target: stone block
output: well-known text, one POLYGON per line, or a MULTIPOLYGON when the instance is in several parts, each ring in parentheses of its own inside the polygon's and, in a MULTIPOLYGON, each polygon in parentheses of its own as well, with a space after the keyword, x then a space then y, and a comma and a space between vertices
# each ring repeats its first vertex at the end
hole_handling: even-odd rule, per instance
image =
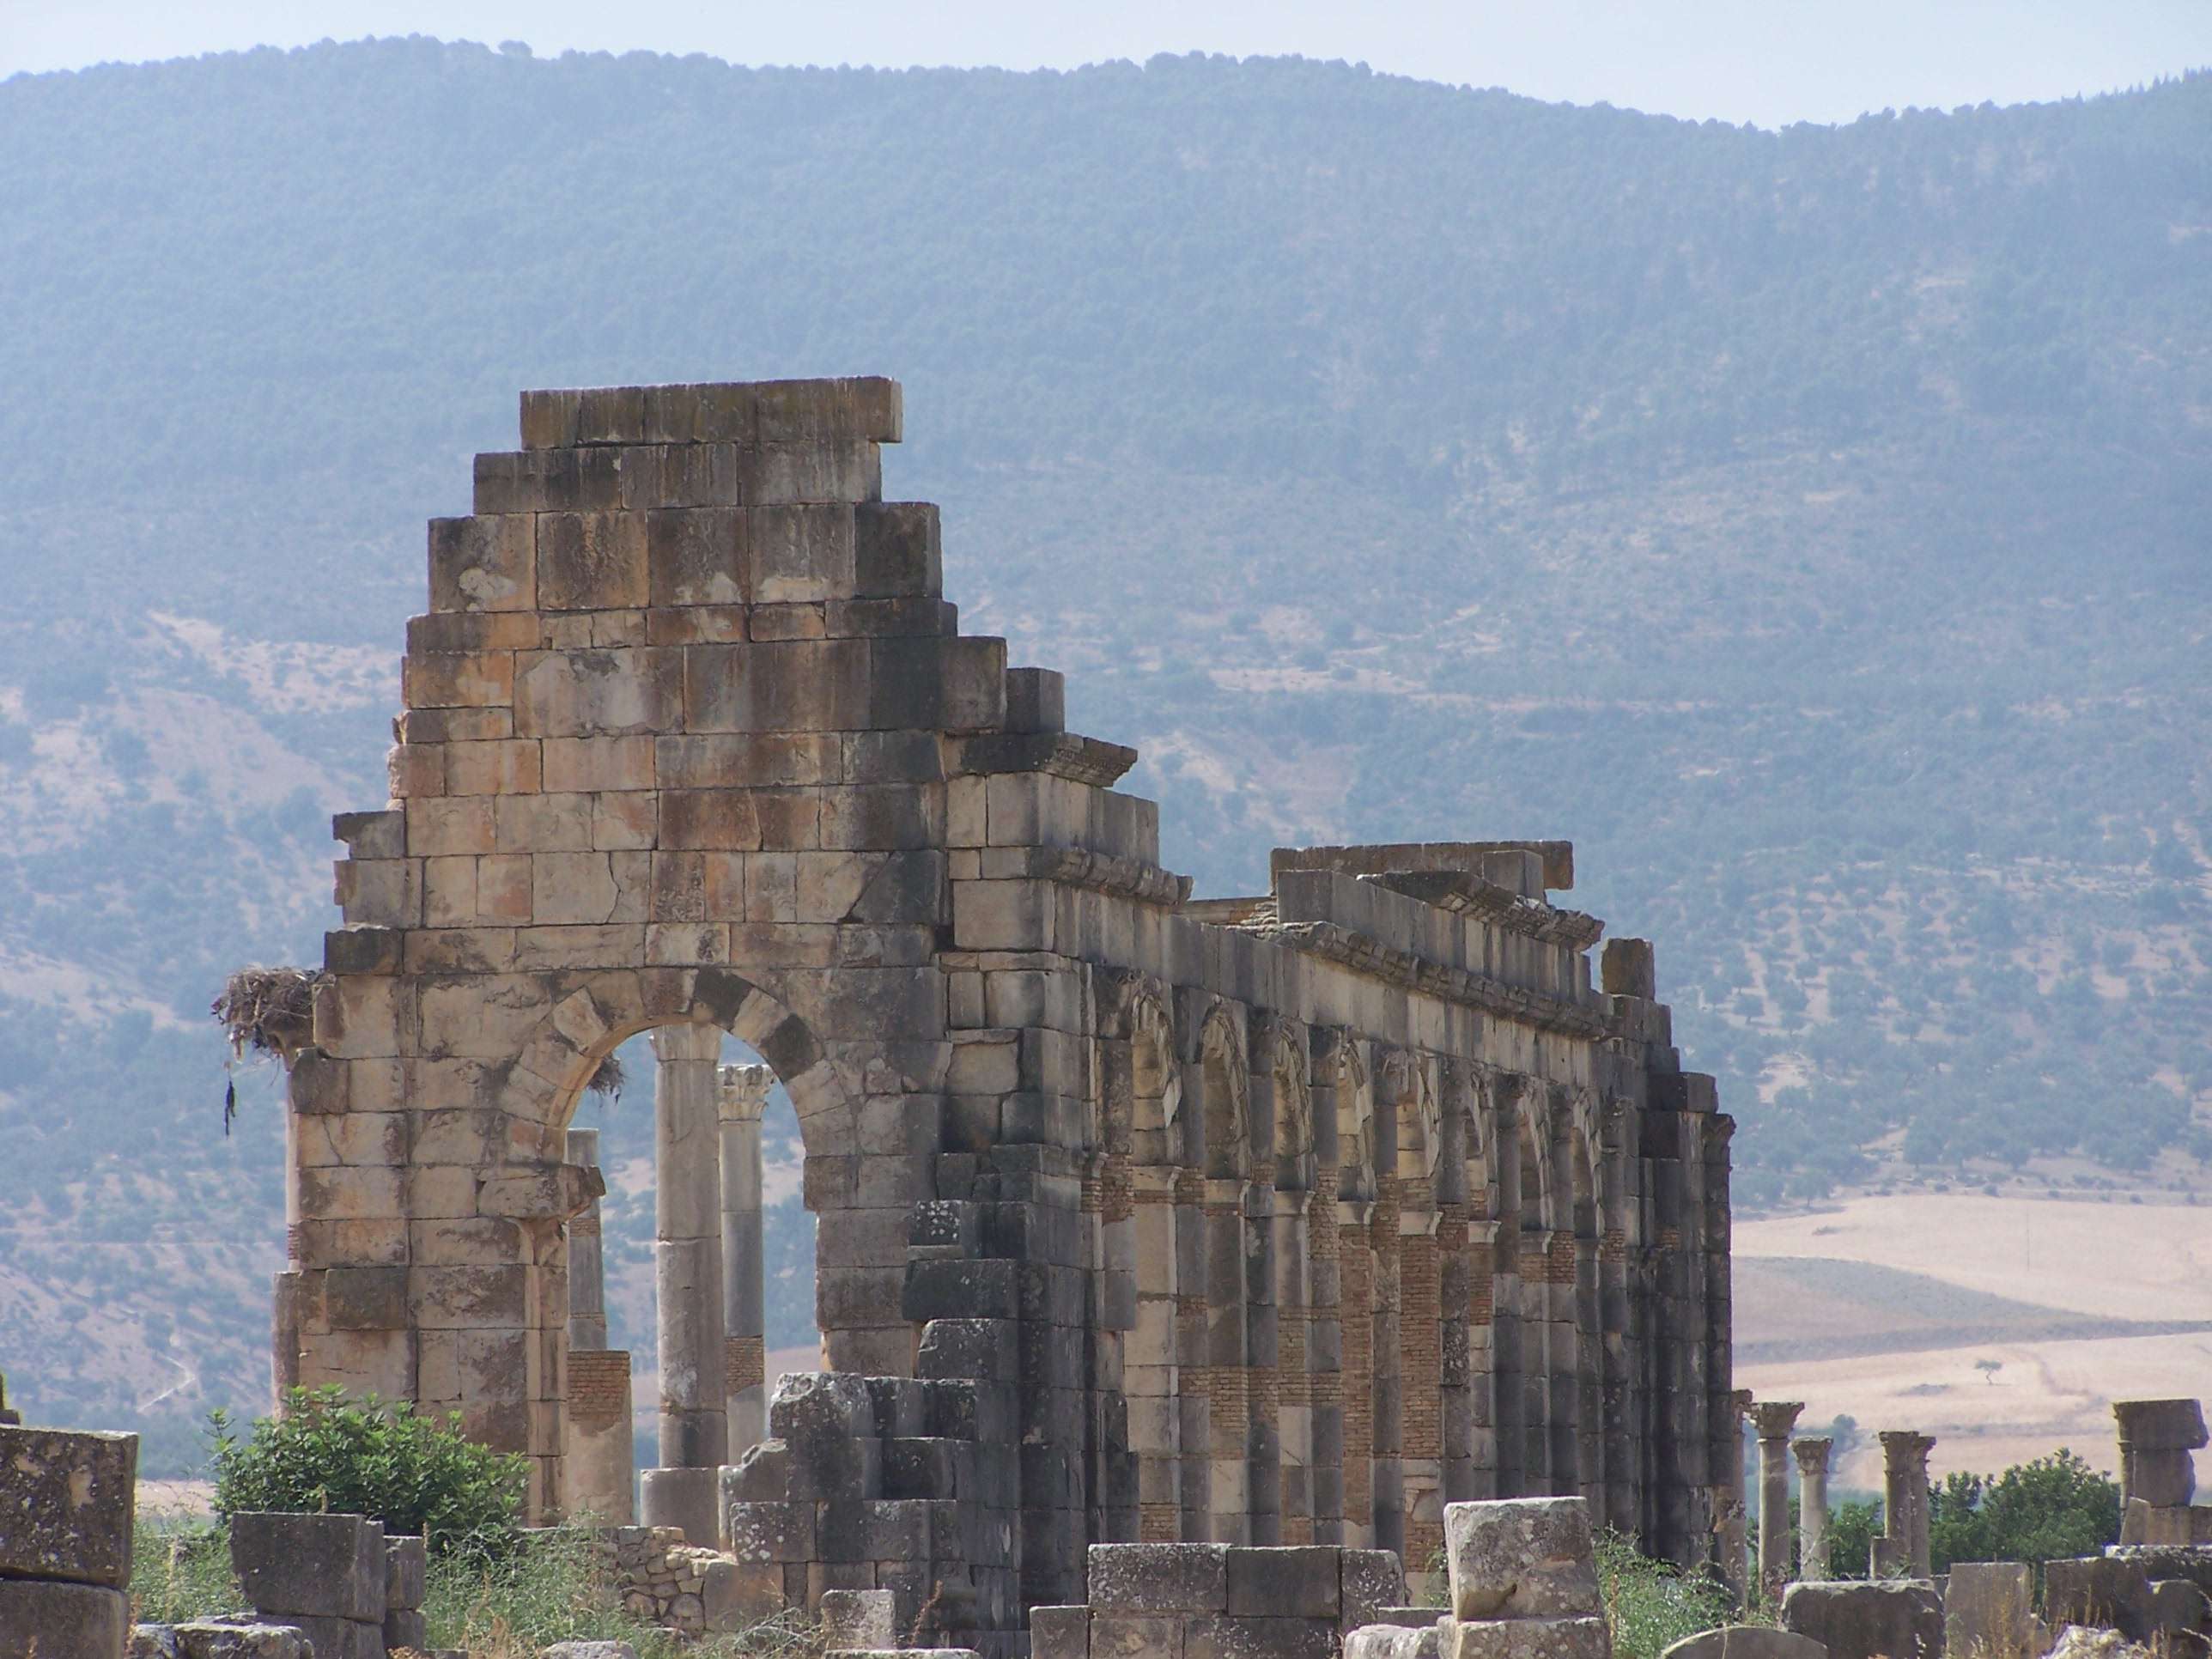
POLYGON ((1091 1659, 1183 1659, 1184 1619, 1173 1613, 1139 1613, 1099 1607, 1094 1599, 1089 1612, 1089 1650, 1091 1659))
MULTIPOLYGON (((1947 1650, 1974 1659, 2030 1659, 2042 1652, 2034 1620, 2033 1569, 2027 1564, 2008 1562, 1959 1562, 1952 1566, 1944 1595, 1947 1650)), ((1692 1659, 1722 1659, 1717 1653, 1695 1655, 1692 1659)), ((1790 1656, 1777 1655, 1772 1659, 1790 1659, 1790 1656)))
POLYGON ((536 608, 533 520, 528 514, 514 514, 431 520, 428 527, 429 591, 433 611, 526 611, 536 608))
POLYGON ((2199 1401, 2191 1399, 2115 1401, 2112 1408, 2120 1437, 2134 1451, 2191 1450, 2208 1445, 2208 1431, 2199 1401))
POLYGON ((626 1642, 613 1640, 583 1640, 556 1643, 539 1650, 538 1659, 638 1659, 636 1650, 626 1642))
POLYGON ((128 1599, 120 1590, 91 1583, 0 1579, 0 1659, 122 1659, 131 1634, 128 1599))
POLYGON ((1030 1659, 1090 1659, 1091 1610, 1086 1606, 1037 1606, 1030 1610, 1030 1659))
POLYGON ((1407 1599, 1404 1570, 1395 1553, 1387 1550, 1345 1548, 1340 1551, 1340 1616, 1343 1627, 1351 1628, 1372 1622, 1382 1608, 1403 1605, 1407 1599))
POLYGON ((827 1590, 821 1598, 819 1614, 823 1644, 825 1649, 891 1649, 899 1645, 894 1626, 893 1594, 888 1589, 827 1590))
POLYGON ((1323 1621, 1299 1618, 1207 1614, 1190 1617, 1184 1620, 1184 1659, 1337 1659, 1340 1637, 1334 1619, 1323 1621))
POLYGON ((1781 1612, 1784 1629, 1824 1644, 1832 1659, 1941 1659, 1946 1649, 1942 1601, 1932 1584, 1923 1580, 1875 1583, 1800 1582, 1784 1590, 1781 1612))
POLYGON ((1440 1645, 1441 1659, 1612 1659, 1608 1628, 1601 1616, 1455 1621, 1442 1629, 1440 1645))
POLYGON ((416 1609, 423 1605, 426 1586, 427 1562, 426 1539, 418 1535, 387 1535, 386 1541, 386 1603, 387 1616, 393 1609, 416 1609))
POLYGON ((714 1467, 647 1468, 640 1474, 638 1516, 645 1526, 680 1529, 689 1545, 699 1548, 713 1549, 721 1542, 726 1521, 718 1512, 720 1470, 714 1467))
POLYGON ((382 1525, 357 1516, 244 1511, 230 1517, 232 1561, 248 1602, 261 1612, 382 1623, 387 1566, 382 1525))
POLYGON ((543 611, 641 609, 650 600, 645 517, 640 514, 550 514, 539 516, 537 529, 537 605, 543 611))
MULTIPOLYGON (((1664 1650, 1661 1659, 1827 1659, 1826 1649, 1820 1643, 1804 1636, 1765 1626, 1732 1625, 1698 1633, 1673 1644, 1664 1650)), ((1990 1659, 2000 1659, 1994 1652, 1990 1659)))
POLYGON ((2135 1447, 2130 1452, 2130 1497, 2154 1509, 2182 1508, 2190 1504, 2195 1494, 2196 1486, 2192 1455, 2186 1449, 2148 1449, 2135 1447))
POLYGON ((941 532, 938 507, 928 503, 870 503, 855 508, 855 551, 854 592, 861 598, 937 597, 942 592, 941 532))
POLYGON ((1146 1613, 1226 1613, 1228 1597, 1228 1546, 1191 1543, 1092 1544, 1088 1554, 1091 1605, 1094 1610, 1146 1613))
POLYGON ((263 1621, 244 1614, 179 1625, 173 1631, 177 1659, 315 1659, 309 1637, 299 1625, 278 1621, 263 1621))
POLYGON ((1556 1497, 1449 1504, 1443 1512, 1452 1610, 1462 1621, 1500 1619, 1584 1617, 1601 1612, 1588 1504, 1584 1499, 1556 1497))
POLYGON ((746 514, 755 603, 764 605, 810 603, 854 596, 856 579, 856 522, 854 507, 841 504, 778 504, 752 508, 746 514))
POLYGON ((372 1622, 313 1615, 285 1615, 282 1622, 297 1628, 310 1641, 314 1659, 386 1659, 381 1620, 372 1622))
POLYGON ((0 1428, 0 1577, 61 1581, 117 1589, 127 1589, 131 1570, 137 1439, 135 1435, 86 1433, 9 1426, 0 1428))
POLYGON ((428 1648, 427 1619, 419 1608, 388 1608, 381 1627, 382 1638, 386 1650, 401 1649, 423 1650, 428 1648))
POLYGON ((1333 1632, 1342 1607, 1337 1548, 1330 1546, 1276 1547, 1231 1547, 1227 1562, 1228 1613, 1233 1615, 1326 1620, 1333 1632))
POLYGON ((125 1651, 125 1659, 179 1659, 179 1651, 174 1627, 164 1625, 140 1624, 132 1630, 125 1651))

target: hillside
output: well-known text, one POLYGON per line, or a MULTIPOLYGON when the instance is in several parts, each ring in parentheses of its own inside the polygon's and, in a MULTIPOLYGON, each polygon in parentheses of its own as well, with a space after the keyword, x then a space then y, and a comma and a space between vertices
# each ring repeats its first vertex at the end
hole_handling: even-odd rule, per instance
POLYGON ((2198 1395, 2212 1351, 2212 1207, 2174 1204, 1917 1194, 1856 1200, 1740 1224, 1734 1236, 1737 1382, 1765 1398, 1804 1400, 1801 1431, 1821 1433, 1840 1414, 1857 1426, 1838 1449, 1839 1480, 1857 1489, 1880 1491, 1881 1457, 1876 1430, 1909 1426, 1936 1436, 1935 1469, 1987 1474, 2066 1446, 2107 1472, 2117 1468, 2112 1401, 2198 1395))
POLYGON ((404 617, 422 605, 422 520, 465 503, 471 452, 510 445, 520 386, 874 371, 906 382, 909 442, 886 458, 890 490, 945 504, 947 588, 968 625, 1069 673, 1073 723, 1145 750, 1131 785, 1164 800, 1167 858, 1215 894, 1256 887, 1274 842, 1546 834, 1579 843, 1577 904, 1659 944, 1662 983, 1692 1062, 1721 1074, 1747 1205, 1898 1183, 2186 1183, 2212 1146, 2212 779, 2207 772, 2212 618, 2212 76, 2068 105, 1917 112, 1776 133, 1550 105, 1306 62, 1164 59, 1060 74, 741 70, 702 58, 524 56, 413 39, 0 82, 0 1126, 14 1165, 0 1243, 0 1368, 34 1414, 147 1426, 149 1466, 189 1456, 196 1414, 263 1388, 264 1279, 281 1255, 278 1111, 260 1073, 228 1139, 209 997, 238 961, 310 958, 329 916, 327 814, 377 801, 404 617))

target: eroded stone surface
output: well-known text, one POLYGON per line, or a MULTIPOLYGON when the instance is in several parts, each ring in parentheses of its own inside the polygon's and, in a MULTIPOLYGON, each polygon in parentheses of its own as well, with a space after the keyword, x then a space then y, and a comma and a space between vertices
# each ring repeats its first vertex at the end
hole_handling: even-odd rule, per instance
POLYGON ((131 1574, 137 1437, 17 1427, 0 1427, 0 1577, 70 1582, 118 1589, 126 1586, 131 1574))
POLYGON ((1832 1659, 1941 1659, 1946 1649, 1942 1601, 1932 1584, 1925 1582, 1850 1583, 1794 1583, 1784 1591, 1781 1608, 1784 1629, 1825 1645, 1832 1659))

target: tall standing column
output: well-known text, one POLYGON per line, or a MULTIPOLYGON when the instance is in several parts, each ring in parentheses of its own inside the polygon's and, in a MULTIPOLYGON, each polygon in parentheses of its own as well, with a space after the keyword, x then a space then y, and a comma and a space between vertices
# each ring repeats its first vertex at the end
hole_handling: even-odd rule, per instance
POLYGON ((1874 1566, 1878 1575, 1906 1572, 1916 1577, 1931 1577, 1932 1565, 1929 1533, 1927 1461, 1933 1438, 1912 1431, 1887 1431, 1879 1435, 1885 1454, 1885 1526, 1883 1536, 1875 1541, 1874 1566))
MULTIPOLYGON (((600 1202, 595 1198, 568 1223, 568 1356, 563 1430, 563 1510, 572 1517, 587 1517, 606 1525, 627 1525, 633 1519, 634 1438, 629 1352, 608 1350, 600 1202)), ((589 1170, 599 1168, 599 1131, 569 1130, 566 1136, 565 1160, 589 1170)))
POLYGON ((659 1464, 641 1482, 644 1523, 681 1527, 694 1546, 710 1547, 717 1544, 716 1473, 727 1454, 720 1206, 720 1158, 717 1063, 722 1033, 711 1024, 664 1027, 651 1037, 658 1061, 656 1102, 656 1291, 660 1401, 659 1464))
POLYGON ((1760 1504, 1758 1540, 1759 1581, 1763 1598, 1771 1605, 1778 1602, 1781 1591, 1791 1576, 1788 1467, 1788 1439, 1804 1402, 1761 1401, 1751 1407, 1749 1413, 1758 1436, 1760 1504))
POLYGON ((762 1116, 775 1075, 766 1065, 723 1068, 719 1095, 721 1261, 726 1348, 725 1385, 729 1462, 736 1462, 766 1435, 762 1116))
POLYGON ((1800 1476, 1800 1577, 1809 1581, 1826 1580, 1829 1576, 1827 1532, 1828 1516, 1826 1486, 1832 1442, 1829 1438, 1808 1437, 1794 1440, 1790 1446, 1798 1463, 1800 1476))

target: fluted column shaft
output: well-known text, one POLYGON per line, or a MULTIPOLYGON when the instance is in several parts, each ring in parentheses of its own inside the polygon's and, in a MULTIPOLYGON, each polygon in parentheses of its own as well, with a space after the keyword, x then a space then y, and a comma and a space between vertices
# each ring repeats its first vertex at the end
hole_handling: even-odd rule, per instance
POLYGON ((652 1035, 659 1067, 656 1098, 656 1282, 660 1391, 659 1463, 662 1468, 713 1468, 726 1462, 727 1444, 720 1206, 720 1164, 717 1065, 722 1033, 711 1025, 665 1027, 652 1035))
POLYGON ((1885 1535, 1891 1542, 1893 1557, 1905 1562, 1915 1577, 1932 1576, 1927 1462, 1934 1438, 1911 1431, 1891 1431, 1880 1433, 1885 1455, 1885 1535))
POLYGON ((726 1335, 725 1389, 729 1461, 735 1462, 766 1434, 762 1117, 775 1074, 766 1066, 730 1066, 721 1070, 719 1099, 722 1296, 726 1335))

